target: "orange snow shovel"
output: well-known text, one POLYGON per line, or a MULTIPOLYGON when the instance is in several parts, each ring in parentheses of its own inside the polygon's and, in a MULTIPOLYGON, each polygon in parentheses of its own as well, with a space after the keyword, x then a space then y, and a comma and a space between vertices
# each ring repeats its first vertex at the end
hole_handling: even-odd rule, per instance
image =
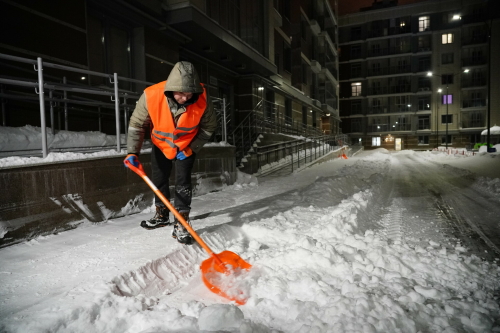
POLYGON ((209 290, 223 297, 236 302, 237 304, 242 305, 246 303, 246 299, 240 291, 236 291, 228 292, 223 290, 228 284, 225 277, 229 276, 242 270, 249 270, 252 266, 235 253, 230 251, 224 251, 216 255, 210 248, 199 236, 194 230, 153 183, 146 174, 141 164, 137 167, 133 166, 129 161, 125 161, 126 165, 143 179, 180 222, 203 249, 207 252, 210 257, 202 262, 200 266, 203 281, 209 290))

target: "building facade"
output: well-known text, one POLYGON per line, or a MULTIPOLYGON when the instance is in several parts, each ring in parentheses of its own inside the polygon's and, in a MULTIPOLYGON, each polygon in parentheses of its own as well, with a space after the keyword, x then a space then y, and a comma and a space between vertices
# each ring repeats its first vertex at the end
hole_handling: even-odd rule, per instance
MULTIPOLYGON (((339 134, 338 77, 338 33, 336 9, 326 0, 135 0, 129 1, 119 0, 99 1, 95 0, 53 1, 49 7, 42 2, 0 0, 3 28, 0 34, 0 53, 27 58, 42 57, 45 61, 103 73, 116 73, 120 76, 155 83, 165 80, 176 61, 188 60, 194 64, 215 102, 225 99, 229 131, 250 113, 258 113, 270 122, 278 122, 291 126, 320 128, 326 134, 339 134)), ((24 89, 3 84, 2 89, 2 126, 40 125, 38 105, 18 97, 30 94, 24 89)), ((66 129, 74 131, 97 130, 96 112, 93 106, 78 105, 69 114, 66 129)), ((90 75, 64 74, 56 69, 44 69, 45 81, 59 82, 64 75, 66 83, 76 86, 112 87, 108 80, 90 75)), ((36 74, 19 64, 0 59, 0 77, 22 79, 36 78, 36 74)), ((108 120, 104 117, 98 128, 106 133, 114 134, 113 111, 102 108, 100 115, 109 113, 108 120)), ((119 90, 140 93, 146 86, 139 83, 122 82, 119 90)), ((54 91, 54 99, 62 98, 62 92, 54 91)), ((61 123, 49 124, 61 130, 61 123)), ((56 109, 61 105, 55 102, 56 109)))
POLYGON ((470 147, 481 140, 481 132, 488 127, 488 115, 490 119, 490 126, 500 123, 500 68, 495 56, 500 50, 500 26, 497 11, 492 10, 493 1, 471 0, 430 0, 406 5, 397 5, 397 1, 375 1, 372 6, 339 18, 340 60, 340 111, 342 131, 350 136, 353 143, 359 142, 366 148, 383 147, 389 149, 431 149, 438 146, 459 147, 470 147))

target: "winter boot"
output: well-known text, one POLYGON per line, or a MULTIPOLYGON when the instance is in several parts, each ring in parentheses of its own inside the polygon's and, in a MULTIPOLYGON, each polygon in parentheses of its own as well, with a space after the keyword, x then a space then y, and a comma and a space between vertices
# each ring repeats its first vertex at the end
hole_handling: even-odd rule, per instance
POLYGON ((148 220, 143 220, 141 223, 141 227, 150 230, 158 228, 167 226, 172 224, 169 220, 169 211, 166 207, 162 206, 156 206, 156 213, 154 217, 148 220))
MULTIPOLYGON (((191 245, 194 241, 193 237, 192 237, 183 225, 179 222, 177 218, 175 218, 175 223, 174 228, 172 232, 172 237, 176 239, 179 243, 187 245, 191 245)), ((189 216, 189 212, 179 212, 189 225, 191 225, 190 223, 189 216)))

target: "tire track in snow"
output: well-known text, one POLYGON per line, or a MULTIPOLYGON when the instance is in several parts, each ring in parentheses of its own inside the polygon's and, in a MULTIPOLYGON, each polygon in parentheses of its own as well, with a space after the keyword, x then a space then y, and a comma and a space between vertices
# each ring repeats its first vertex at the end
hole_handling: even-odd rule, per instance
POLYGON ((386 238, 391 240, 395 242, 399 242, 403 241, 402 218, 402 210, 401 205, 402 207, 401 199, 397 198, 393 198, 392 203, 390 207, 388 207, 389 213, 382 218, 381 223, 384 227, 384 234, 386 238))

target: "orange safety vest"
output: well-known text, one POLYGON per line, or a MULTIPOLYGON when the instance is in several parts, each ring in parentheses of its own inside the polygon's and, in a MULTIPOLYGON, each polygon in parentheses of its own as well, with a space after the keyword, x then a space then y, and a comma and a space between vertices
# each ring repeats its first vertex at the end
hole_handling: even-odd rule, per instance
POLYGON ((194 138, 198 131, 201 118, 207 106, 207 97, 206 90, 203 85, 203 92, 195 103, 187 106, 185 112, 181 114, 176 124, 164 92, 166 80, 145 89, 148 112, 153 124, 151 135, 152 142, 160 149, 168 159, 174 159, 178 151, 183 151, 194 138))

